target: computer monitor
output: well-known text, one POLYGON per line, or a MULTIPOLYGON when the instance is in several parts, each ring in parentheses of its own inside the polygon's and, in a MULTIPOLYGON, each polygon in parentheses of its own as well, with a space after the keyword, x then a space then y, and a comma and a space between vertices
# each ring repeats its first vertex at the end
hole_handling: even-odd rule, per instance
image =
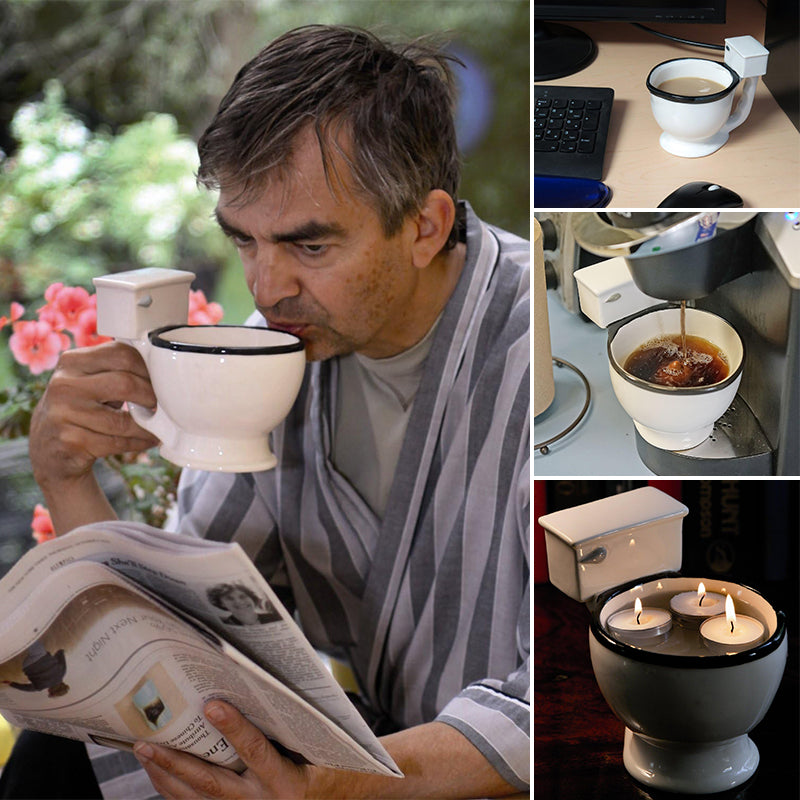
POLYGON ((550 80, 572 74, 589 65, 596 55, 596 46, 588 35, 571 26, 562 23, 572 21, 682 22, 725 23, 726 0, 607 0, 546 0, 542 2, 537 0, 534 5, 534 80, 550 80))

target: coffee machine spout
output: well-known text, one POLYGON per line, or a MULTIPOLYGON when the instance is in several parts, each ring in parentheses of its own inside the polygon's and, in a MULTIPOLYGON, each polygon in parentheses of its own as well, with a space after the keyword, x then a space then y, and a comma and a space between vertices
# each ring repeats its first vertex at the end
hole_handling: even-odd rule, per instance
POLYGON ((578 214, 574 227, 575 239, 582 248, 596 255, 605 257, 622 256, 638 289, 651 297, 673 302, 692 300, 707 296, 720 286, 754 269, 752 255, 756 214, 748 212, 714 212, 702 211, 688 215, 684 213, 665 216, 645 227, 640 226, 641 220, 631 220, 626 228, 626 219, 618 215, 591 213, 578 214))

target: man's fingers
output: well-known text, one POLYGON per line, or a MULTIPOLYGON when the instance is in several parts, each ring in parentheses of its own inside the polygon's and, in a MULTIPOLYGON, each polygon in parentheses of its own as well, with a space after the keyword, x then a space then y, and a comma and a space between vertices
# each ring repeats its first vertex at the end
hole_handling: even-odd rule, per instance
POLYGON ((208 720, 237 753, 248 769, 240 775, 227 768, 210 764, 194 756, 149 743, 139 742, 134 746, 134 753, 147 772, 156 790, 171 800, 182 800, 186 798, 225 798, 231 799, 256 798, 260 800, 298 798, 304 797, 308 788, 307 777, 303 768, 282 757, 259 730, 230 705, 214 699, 206 704, 205 711, 208 720))
POLYGON ((87 375, 111 371, 127 371, 146 379, 149 374, 143 358, 136 348, 114 341, 94 346, 64 351, 60 356, 58 368, 68 372, 81 373, 87 375))
POLYGON ((99 432, 76 425, 72 425, 64 428, 59 432, 59 441, 62 447, 57 450, 63 449, 67 452, 82 452, 88 454, 95 459, 125 453, 138 453, 149 449, 158 445, 159 441, 156 437, 140 428, 131 419, 130 426, 130 431, 121 431, 117 433, 99 432))
POLYGON ((195 800, 200 797, 212 798, 237 797, 238 793, 223 784, 224 772, 221 768, 214 768, 197 758, 165 747, 140 742, 135 745, 134 754, 147 772, 154 787, 161 795, 172 800, 195 800))
POLYGON ((201 794, 199 789, 182 780, 181 774, 189 773, 198 781, 197 773, 202 770, 204 764, 198 759, 192 759, 196 764, 182 765, 182 759, 187 757, 182 753, 178 753, 165 747, 137 742, 133 749, 134 754, 144 768, 153 786, 160 795, 171 800, 193 800, 202 796, 209 797, 221 797, 221 793, 213 794, 201 794))
POLYGON ((135 422, 123 404, 129 401, 147 407, 155 407, 156 401, 143 360, 138 352, 130 347, 113 342, 95 347, 68 351, 63 354, 32 417, 29 448, 34 474, 39 484, 53 487, 86 475, 97 458, 124 453, 140 452, 156 445, 159 441, 135 422))
POLYGON ((241 760, 248 768, 242 777, 247 779, 249 784, 256 784, 260 792, 257 797, 282 798, 304 797, 308 786, 308 776, 306 768, 281 755, 260 730, 250 722, 230 704, 220 700, 212 700, 204 707, 204 712, 211 723, 235 749, 241 760))
POLYGON ((155 407, 156 398, 148 377, 118 368, 117 370, 94 373, 79 373, 68 371, 57 371, 51 379, 47 392, 47 399, 51 406, 62 404, 69 407, 76 407, 80 405, 91 409, 96 404, 118 405, 123 402, 132 402, 147 407, 155 407))
POLYGON ((85 452, 96 458, 127 452, 137 452, 155 446, 159 440, 135 422, 128 411, 95 401, 91 397, 79 398, 74 396, 71 407, 61 406, 57 398, 49 409, 42 427, 46 426, 48 430, 42 432, 46 440, 50 440, 50 452, 64 450, 73 453, 85 452))
POLYGON ((225 737, 235 749, 241 759, 249 769, 269 771, 274 760, 281 760, 281 756, 277 752, 269 743, 263 733, 242 715, 231 705, 219 700, 213 700, 206 705, 204 710, 207 718, 225 737))

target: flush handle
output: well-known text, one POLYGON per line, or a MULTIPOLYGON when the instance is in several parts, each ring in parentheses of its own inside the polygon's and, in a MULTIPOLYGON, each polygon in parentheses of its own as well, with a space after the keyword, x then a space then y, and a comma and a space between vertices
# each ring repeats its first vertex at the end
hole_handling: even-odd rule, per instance
POLYGON ((579 563, 584 564, 596 564, 604 561, 607 555, 607 551, 605 547, 597 547, 588 553, 580 558, 579 559, 579 563))

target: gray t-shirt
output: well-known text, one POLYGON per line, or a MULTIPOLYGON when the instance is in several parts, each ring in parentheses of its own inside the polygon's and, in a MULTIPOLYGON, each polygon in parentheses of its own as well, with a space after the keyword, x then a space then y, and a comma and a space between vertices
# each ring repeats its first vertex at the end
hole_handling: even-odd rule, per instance
POLYGON ((333 460, 336 467, 351 483, 379 518, 383 516, 409 418, 438 320, 421 341, 407 350, 393 357, 376 360, 356 353, 340 359, 340 365, 336 424, 333 436, 333 460))

